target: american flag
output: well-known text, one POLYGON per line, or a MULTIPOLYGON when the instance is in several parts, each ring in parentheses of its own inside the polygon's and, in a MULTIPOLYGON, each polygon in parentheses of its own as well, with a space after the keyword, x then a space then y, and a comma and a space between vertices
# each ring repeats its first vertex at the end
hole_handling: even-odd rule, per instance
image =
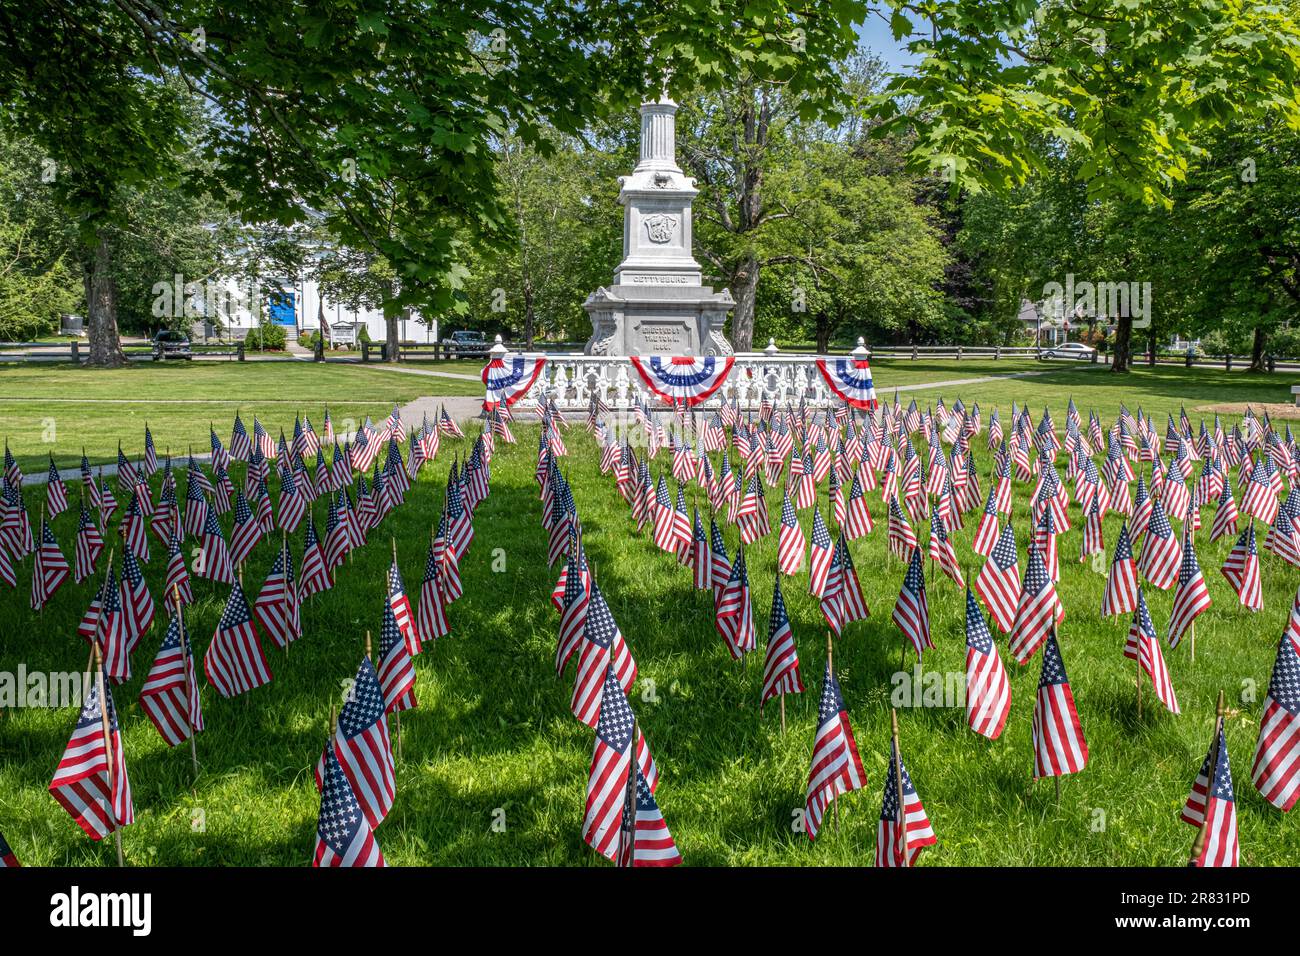
POLYGON ((804 692, 796 646, 791 629, 778 575, 775 582, 765 657, 763 687, 760 710, 769 698, 779 695, 804 692))
POLYGON ((711 517, 710 532, 710 560, 711 564, 710 579, 715 595, 724 587, 731 574, 731 562, 720 530, 715 519, 711 517))
POLYGON ((98 557, 105 545, 99 530, 83 500, 75 546, 75 562, 74 579, 78 583, 93 575, 98 557))
POLYGON ((1296 509, 1297 503, 1295 494, 1289 494, 1286 500, 1278 510, 1273 525, 1266 535, 1264 546, 1267 551, 1295 566, 1300 564, 1300 536, 1298 536, 1295 523, 1296 519, 1292 512, 1296 509))
POLYGON ((1009 649, 1020 664, 1025 665, 1064 617, 1063 606, 1048 574, 1041 553, 1031 546, 1010 640, 1009 649))
POLYGON ((602 694, 605 686, 606 671, 612 667, 625 693, 635 682, 637 670, 635 662, 599 588, 593 578, 590 585, 590 595, 584 627, 584 639, 581 643, 577 673, 571 701, 571 710, 582 723, 594 728, 599 720, 602 694))
POLYGON ((232 460, 248 462, 252 452, 252 443, 246 430, 238 414, 236 414, 233 425, 229 451, 229 455, 232 460))
POLYGON ((918 546, 913 551, 892 616, 892 620, 912 646, 920 659, 924 650, 934 646, 931 639, 928 603, 924 579, 924 569, 921 551, 918 546))
POLYGON ((1153 512, 1153 501, 1147 491, 1143 476, 1139 476, 1134 496, 1130 529, 1133 539, 1140 538, 1146 531, 1153 512))
POLYGON ((0 868, 20 868, 21 865, 18 860, 12 849, 3 836, 3 834, 0 834, 0 868))
POLYGON ((1239 851, 1234 789, 1224 731, 1221 719, 1216 730, 1215 739, 1194 782, 1181 814, 1182 820, 1205 831, 1203 848, 1194 865, 1201 867, 1234 867, 1238 865, 1239 851), (1213 789, 1211 793, 1211 767, 1213 767, 1213 789))
POLYGON ((1121 526, 1102 599, 1101 614, 1105 617, 1128 613, 1134 610, 1137 604, 1137 569, 1133 555, 1127 522, 1121 526))
POLYGON ((253 605, 253 612, 257 621, 279 647, 284 648, 302 635, 300 615, 300 598, 296 577, 293 557, 286 544, 278 551, 266 580, 253 605))
POLYGON ((56 517, 68 508, 66 487, 60 476, 51 452, 49 460, 49 468, 47 480, 46 510, 51 519, 56 517))
POLYGON ((134 823, 134 810, 115 706, 109 689, 105 686, 104 699, 107 705, 108 733, 104 729, 104 709, 100 706, 99 681, 91 681, 86 691, 84 703, 70 740, 49 786, 50 793, 92 839, 99 840, 116 829, 134 823), (112 760, 106 749, 106 737, 112 760))
POLYGON ((41 519, 40 544, 35 556, 31 586, 31 608, 40 611, 48 601, 67 579, 71 570, 46 520, 41 519))
POLYGON ((565 569, 560 611, 560 625, 555 660, 557 674, 562 674, 574 652, 579 649, 584 635, 590 598, 589 587, 589 578, 585 568, 585 557, 579 544, 571 544, 568 562, 565 569))
POLYGON ((1218 503, 1209 538, 1212 542, 1228 535, 1234 535, 1238 533, 1238 512, 1230 483, 1225 480, 1218 498, 1218 503))
POLYGON ((843 528, 850 542, 866 536, 873 530, 873 522, 864 493, 864 486, 860 476, 871 473, 866 467, 860 465, 853 475, 845 508, 843 528))
POLYGON ((1020 576, 1014 531, 1009 521, 1002 531, 986 562, 974 582, 974 588, 986 605, 997 627, 1005 633, 1010 632, 1014 625, 1020 592, 1020 576))
POLYGON ((383 867, 385 863, 371 826, 331 746, 326 748, 322 761, 321 801, 313 863, 314 867, 383 867))
POLYGON ((1004 727, 1009 713, 1011 696, 1008 678, 986 622, 970 589, 966 593, 966 706, 968 723, 974 731, 990 739, 997 739, 1004 727))
POLYGON ((291 533, 295 531, 306 511, 306 497, 298 486, 292 471, 286 464, 282 464, 280 470, 279 524, 282 529, 291 533))
POLYGON ((692 569, 693 587, 697 590, 709 590, 712 586, 712 560, 708 538, 701 524, 698 507, 693 512, 693 528, 689 564, 692 569))
POLYGON ((1091 555, 1104 553, 1104 546, 1101 503, 1098 497, 1093 497, 1087 510, 1080 550, 1080 562, 1085 561, 1091 555))
POLYGON ((1150 677, 1157 697, 1175 715, 1180 712, 1172 683, 1149 612, 1143 590, 1139 586, 1137 606, 1134 612, 1124 651, 1125 657, 1138 661, 1140 671, 1150 677))
POLYGON ((260 522, 256 519, 242 490, 236 492, 230 548, 230 561, 237 566, 242 566, 262 536, 263 532, 260 522))
POLYGON ((303 598, 332 588, 332 581, 324 552, 313 519, 309 516, 306 529, 302 562, 302 577, 300 593, 303 598))
POLYGON ((589 770, 583 831, 583 840, 599 853, 611 860, 616 860, 627 783, 634 753, 639 774, 645 777, 647 789, 652 793, 657 787, 658 773, 644 736, 639 730, 624 689, 613 668, 608 666, 603 677, 593 755, 589 770))
POLYGON ((842 532, 836 544, 826 589, 826 594, 821 603, 821 609, 832 632, 838 637, 845 624, 869 617, 869 612, 845 537, 842 532))
POLYGON ((389 713, 418 707, 415 693, 416 674, 406 642, 398 627, 391 605, 386 605, 380 635, 378 675, 385 699, 385 711, 389 713))
POLYGON ((187 484, 184 521, 184 530, 186 534, 197 538, 203 535, 209 512, 208 502, 202 487, 195 477, 195 470, 187 472, 187 484))
POLYGON ((150 552, 144 519, 140 509, 138 497, 133 491, 120 529, 125 545, 125 553, 130 553, 141 561, 148 562, 150 552))
POLYGON ((965 588, 965 581, 960 568, 952 542, 949 537, 942 513, 936 510, 931 519, 928 555, 931 561, 936 562, 942 571, 960 588, 965 588))
POLYGON ((117 578, 114 569, 110 566, 105 579, 78 626, 78 634, 93 644, 97 643, 102 650, 104 672, 109 679, 118 683, 131 679, 130 655, 132 646, 131 637, 125 617, 117 578))
POLYGON ((140 706, 168 744, 173 747, 191 737, 192 733, 204 730, 198 684, 193 665, 192 647, 179 615, 172 615, 162 643, 140 693, 140 706))
POLYGON ((1162 590, 1167 590, 1175 584, 1182 558, 1182 549, 1178 539, 1159 500, 1153 500, 1151 518, 1139 561, 1139 568, 1152 585, 1162 590))
POLYGON ((277 461, 278 454, 275 442, 269 435, 256 416, 254 416, 253 444, 268 461, 277 461))
POLYGON ((839 685, 828 659, 824 674, 817 726, 807 790, 804 823, 809 840, 815 840, 826 810, 838 795, 864 788, 867 783, 867 776, 860 759, 839 685))
POLYGON ((421 583, 419 601, 416 617, 416 635, 418 643, 431 642, 449 633, 449 625, 446 614, 446 597, 444 583, 444 570, 445 544, 439 548, 436 537, 431 542, 427 552, 424 572, 421 583))
POLYGON ((622 812, 618 858, 618 865, 625 867, 669 867, 679 865, 682 859, 653 794, 643 774, 637 769, 634 788, 629 788, 622 812))
POLYGON ((124 620, 130 637, 128 653, 133 653, 141 635, 149 629, 155 616, 155 606, 136 558, 127 550, 123 555, 123 571, 121 581, 121 591, 124 620))
POLYGON ((244 592, 239 583, 235 581, 204 660, 204 670, 208 680, 222 696, 227 698, 244 693, 268 683, 272 678, 244 592))
POLYGON ((323 791, 329 754, 335 757, 359 804, 365 818, 371 827, 379 826, 391 808, 395 795, 395 772, 385 712, 385 699, 375 670, 368 656, 363 658, 338 719, 338 725, 332 741, 316 768, 317 787, 323 791))
POLYGON ((1254 611, 1260 611, 1263 606, 1260 566, 1254 531, 1253 519, 1238 538, 1234 546, 1228 555, 1221 569, 1221 573, 1228 581, 1238 596, 1240 604, 1254 611))
POLYGON ((398 628, 405 640, 411 657, 417 655, 421 652, 421 643, 416 631, 414 616, 411 606, 396 559, 396 546, 394 540, 393 549, 393 558, 389 567, 387 580, 388 596, 388 604, 392 611, 398 628))
POLYGON ((1191 530, 1185 530, 1184 535, 1182 564, 1179 571, 1178 588, 1174 596, 1169 627, 1169 641, 1171 647, 1176 647, 1184 634, 1198 616, 1210 607, 1211 601, 1208 589, 1198 562, 1191 530))
POLYGON ((1045 642, 1042 667, 1032 724, 1032 739, 1035 756, 1034 779, 1080 772, 1088 761, 1088 750, 1053 627, 1045 642))
POLYGON ((891 741, 889 764, 884 787, 882 809, 878 824, 875 863, 876 867, 897 867, 914 865, 922 849, 937 843, 937 838, 897 747, 896 741, 891 741), (903 803, 900 822, 900 789, 903 803), (902 784, 900 788, 898 772, 901 768, 902 784))
POLYGON ((1269 457, 1265 454, 1254 464, 1242 496, 1241 511, 1258 519, 1266 525, 1271 525, 1279 507, 1278 493, 1274 484, 1275 470, 1269 457))
MULTIPOLYGON (((1259 723, 1260 729, 1252 767, 1252 781, 1259 793, 1272 805, 1283 811, 1291 810, 1300 795, 1300 649, 1289 630, 1282 635, 1259 723)), ((1292 625, 1296 621, 1293 610, 1292 625)))
POLYGON ((890 498, 888 508, 888 540, 891 552, 900 559, 907 560, 910 554, 917 548, 918 540, 906 516, 900 507, 896 496, 890 498))
POLYGON ((809 569, 810 579, 809 592, 820 598, 825 598, 828 575, 830 571, 833 555, 833 543, 819 509, 814 505, 813 526, 809 559, 809 569))
POLYGON ((733 659, 739 659, 756 648, 756 636, 748 577, 742 548, 732 566, 731 573, 724 587, 717 593, 715 606, 717 631, 724 639, 733 659))
POLYGON ((788 489, 783 492, 782 510, 778 542, 778 567, 782 574, 792 575, 798 572, 803 565, 804 553, 807 543, 789 496, 788 489))
POLYGON ((972 543, 972 548, 975 553, 987 557, 992 553, 999 536, 999 526, 995 487, 990 487, 989 494, 972 543))

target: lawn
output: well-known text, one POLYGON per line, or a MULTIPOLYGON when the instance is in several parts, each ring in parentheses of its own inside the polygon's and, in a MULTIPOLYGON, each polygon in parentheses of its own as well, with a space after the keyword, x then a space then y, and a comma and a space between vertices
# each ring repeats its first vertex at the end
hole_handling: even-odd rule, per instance
MULTIPOLYGON (((1031 786, 1030 721, 1041 656, 1021 669, 998 643, 1012 680, 1012 713, 1001 739, 990 742, 970 732, 960 707, 911 708, 900 712, 903 755, 939 838, 920 865, 1183 865, 1194 832, 1177 815, 1208 745, 1217 690, 1227 690, 1243 865, 1295 864, 1300 857, 1297 824, 1265 803, 1250 784, 1249 767, 1274 651, 1300 572, 1263 553, 1265 611, 1243 612, 1219 572, 1229 543, 1209 543, 1210 507, 1196 544, 1215 605, 1198 620, 1195 664, 1185 646, 1165 652, 1183 714, 1164 713, 1147 687, 1141 719, 1135 708, 1135 665, 1121 655, 1128 622, 1099 619, 1103 575, 1077 560, 1082 520, 1072 505, 1073 528, 1060 538, 1064 619, 1059 638, 1092 756, 1086 770, 1063 780, 1059 804, 1050 781, 1031 786)), ((803 804, 825 648, 825 628, 803 572, 782 582, 808 692, 789 701, 784 736, 775 705, 759 715, 762 658, 733 663, 714 627, 710 598, 691 589, 690 575, 635 529, 611 480, 598 474, 592 439, 574 426, 566 460, 594 573, 641 669, 632 701, 662 772, 658 799, 687 863, 699 865, 865 865, 871 862, 888 750, 890 681, 899 669, 900 636, 889 619, 905 566, 888 554, 879 493, 867 495, 877 530, 851 547, 873 617, 848 626, 835 651, 836 668, 870 783, 841 801, 839 834, 829 822, 815 845, 791 829, 792 814, 803 804)), ((558 568, 548 568, 533 476, 537 426, 518 425, 518 445, 497 448, 491 495, 475 516, 476 538, 462 564, 466 594, 448 611, 453 632, 418 658, 420 708, 403 716, 404 744, 395 808, 376 836, 393 865, 604 865, 580 840, 591 732, 568 714, 572 672, 558 680, 552 662, 558 617, 547 599, 558 568)), ((305 636, 286 657, 265 641, 276 680, 241 700, 224 701, 204 688, 206 730, 197 741, 202 774, 192 783, 187 748, 168 749, 134 702, 162 634, 157 624, 135 653, 135 679, 116 690, 138 821, 123 834, 129 861, 165 865, 303 865, 310 856, 319 801, 309 772, 325 740, 328 712, 359 663, 365 630, 379 631, 391 535, 409 591, 417 593, 430 526, 437 517, 448 460, 468 443, 451 441, 330 592, 312 597, 304 614, 305 636)), ((67 710, 15 710, 0 717, 0 828, 26 864, 110 864, 114 851, 87 840, 45 790, 75 720, 67 710)), ((1011 400, 1049 403, 1062 427, 1067 392, 1109 424, 1120 400, 1163 414, 1183 401, 1280 400, 1284 380, 1162 370, 1111 383, 1105 372, 1062 372, 1060 381, 1035 378, 963 389, 960 394, 1007 413, 1011 400)), ((92 586, 68 584, 39 617, 28 610, 29 561, 15 591, 0 593, 0 612, 15 624, 0 633, 3 669, 80 671, 86 647, 73 633, 92 586)), ((936 650, 926 654, 925 671, 962 674, 964 593, 937 572, 927 580, 936 650)), ((747 550, 760 649, 765 638, 775 570, 775 535, 747 550)), ((221 613, 226 589, 196 581, 199 604, 187 617, 201 655, 221 613)), ((249 562, 248 588, 257 591, 276 548, 264 542, 249 562)), ((955 538, 968 579, 979 566, 970 548, 975 516, 955 538)), ((1163 638, 1172 594, 1150 592, 1151 614, 1163 638)), ((1018 485, 1015 518, 1023 567, 1028 489, 1018 485)), ((55 528, 68 555, 75 518, 64 515, 55 528)), ((147 574, 156 597, 163 564, 157 547, 147 574)), ((267 426, 291 425, 293 405, 267 416, 267 426)), ((1105 526, 1108 553, 1121 521, 1112 515, 1105 526)), ((990 469, 982 438, 977 445, 981 475, 990 469)), ((724 524, 727 546, 735 554, 736 529, 724 524)), ((779 496, 769 493, 769 511, 779 516, 779 496)))
POLYGON ((92 463, 115 462, 119 440, 129 456, 141 453, 144 427, 147 421, 160 454, 184 455, 190 446, 200 453, 209 450, 208 423, 213 422, 225 442, 236 410, 251 430, 254 414, 268 427, 283 427, 291 437, 295 411, 308 413, 319 428, 324 407, 329 407, 337 432, 349 431, 348 423, 386 415, 392 407, 423 395, 475 395, 483 392, 480 384, 452 379, 388 371, 377 366, 329 365, 323 368, 305 362, 196 363, 131 364, 121 369, 91 371, 67 365, 0 364, 0 438, 8 438, 11 450, 26 473, 45 471, 51 450, 62 469, 78 465, 83 446, 92 463))

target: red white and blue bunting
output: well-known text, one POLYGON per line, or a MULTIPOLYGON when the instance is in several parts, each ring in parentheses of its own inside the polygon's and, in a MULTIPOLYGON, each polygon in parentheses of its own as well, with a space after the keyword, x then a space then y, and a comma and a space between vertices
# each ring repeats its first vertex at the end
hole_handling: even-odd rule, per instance
POLYGON ((834 394, 849 405, 860 410, 874 409, 877 404, 869 360, 848 358, 817 358, 816 363, 827 384, 834 394))
POLYGON ((507 407, 512 406, 529 391, 541 372, 547 358, 541 355, 514 355, 508 359, 494 358, 487 364, 482 373, 482 378, 486 391, 483 409, 491 411, 503 404, 507 407))
POLYGON ((653 355, 647 357, 633 356, 629 359, 646 386, 655 396, 672 405, 694 406, 706 400, 724 384, 734 365, 734 356, 718 357, 665 356, 653 355))

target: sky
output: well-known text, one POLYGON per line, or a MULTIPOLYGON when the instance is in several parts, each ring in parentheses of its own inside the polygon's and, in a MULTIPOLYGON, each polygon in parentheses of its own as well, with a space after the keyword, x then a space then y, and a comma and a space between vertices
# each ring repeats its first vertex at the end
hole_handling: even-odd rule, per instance
POLYGON ((891 72, 897 71, 916 62, 917 58, 906 49, 904 42, 895 41, 885 18, 872 13, 868 15, 867 19, 859 30, 859 34, 865 46, 880 57, 891 72))

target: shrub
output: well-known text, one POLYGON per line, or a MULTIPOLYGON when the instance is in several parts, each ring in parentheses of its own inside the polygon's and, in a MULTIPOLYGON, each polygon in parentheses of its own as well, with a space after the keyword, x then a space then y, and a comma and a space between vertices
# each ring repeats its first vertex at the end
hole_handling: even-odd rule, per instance
POLYGON ((286 334, 283 327, 269 322, 263 322, 257 330, 250 331, 246 339, 246 347, 253 349, 261 349, 271 351, 283 351, 286 346, 286 334))

